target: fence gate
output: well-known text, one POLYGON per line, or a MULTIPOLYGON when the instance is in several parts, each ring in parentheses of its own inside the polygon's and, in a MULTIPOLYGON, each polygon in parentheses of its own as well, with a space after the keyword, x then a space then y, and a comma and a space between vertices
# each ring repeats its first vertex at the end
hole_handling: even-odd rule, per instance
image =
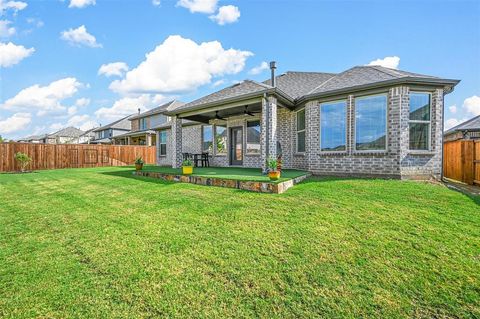
POLYGON ((476 185, 480 185, 480 140, 476 140, 475 142, 474 140, 474 144, 473 151, 474 149, 474 154, 473 158, 474 162, 473 167, 474 165, 474 182, 476 185))
POLYGON ((444 165, 443 169, 445 177, 451 179, 463 182, 470 185, 476 184, 480 185, 480 141, 468 140, 458 140, 456 141, 448 141, 444 143, 444 165))

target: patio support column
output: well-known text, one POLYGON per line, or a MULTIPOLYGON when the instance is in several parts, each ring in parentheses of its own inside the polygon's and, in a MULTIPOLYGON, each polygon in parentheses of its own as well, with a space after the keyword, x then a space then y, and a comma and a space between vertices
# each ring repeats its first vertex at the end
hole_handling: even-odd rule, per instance
POLYGON ((131 136, 127 137, 127 145, 131 145, 131 137, 129 137, 131 136))
POLYGON ((175 115, 172 119, 171 133, 172 139, 171 138, 172 146, 172 166, 173 168, 177 168, 181 167, 182 163, 182 120, 176 116, 175 115))
POLYGON ((160 151, 160 143, 159 145, 160 137, 160 131, 157 131, 155 132, 156 136, 155 142, 156 150, 156 161, 157 165, 159 165, 160 151))
POLYGON ((146 145, 148 146, 152 146, 152 140, 151 135, 147 133, 146 136, 146 145))
POLYGON ((261 149, 262 171, 265 172, 267 171, 267 160, 270 156, 276 158, 277 154, 277 149, 276 151, 277 143, 277 100, 275 96, 271 96, 262 99, 261 127, 261 149))

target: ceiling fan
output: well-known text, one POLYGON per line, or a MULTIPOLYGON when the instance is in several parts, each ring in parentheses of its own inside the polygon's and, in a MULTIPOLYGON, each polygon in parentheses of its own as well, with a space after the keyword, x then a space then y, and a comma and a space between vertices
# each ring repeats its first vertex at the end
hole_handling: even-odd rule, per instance
POLYGON ((221 117, 218 115, 218 111, 215 111, 215 118, 219 120, 226 120, 226 119, 221 117))
POLYGON ((254 115, 262 112, 253 112, 248 110, 248 105, 245 105, 244 115, 252 116, 256 116, 254 115))

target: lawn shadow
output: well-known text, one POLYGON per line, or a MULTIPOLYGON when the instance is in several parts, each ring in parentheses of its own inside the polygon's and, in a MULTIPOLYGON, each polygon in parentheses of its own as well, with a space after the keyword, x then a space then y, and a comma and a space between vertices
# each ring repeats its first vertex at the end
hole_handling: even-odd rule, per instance
POLYGON ((123 170, 119 171, 102 172, 99 174, 105 175, 119 177, 127 178, 150 183, 159 184, 170 185, 177 184, 176 182, 163 180, 164 179, 159 179, 155 178, 140 176, 134 174, 135 170, 123 170))

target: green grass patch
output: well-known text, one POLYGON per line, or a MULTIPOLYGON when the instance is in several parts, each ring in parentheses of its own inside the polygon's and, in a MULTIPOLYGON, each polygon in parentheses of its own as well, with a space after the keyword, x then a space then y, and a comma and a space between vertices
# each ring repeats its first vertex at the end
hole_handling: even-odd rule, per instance
MULTIPOLYGON (((307 172, 300 170, 288 169, 282 170, 281 177, 276 181, 270 181, 267 175, 263 174, 260 168, 247 168, 225 167, 194 167, 192 176, 195 176, 217 178, 233 180, 266 182, 279 183, 307 174, 307 172)), ((145 166, 143 170, 146 171, 151 171, 178 175, 182 175, 182 168, 177 169, 169 167, 157 166, 145 166)))
POLYGON ((282 194, 263 194, 225 188, 210 187, 132 176, 132 168, 99 168, 44 171, 27 174, 0 174, 0 318, 129 318, 152 317, 206 318, 243 317, 292 318, 332 317, 339 318, 476 318, 480 317, 480 200, 434 184, 393 180, 331 179, 311 178, 282 194))

